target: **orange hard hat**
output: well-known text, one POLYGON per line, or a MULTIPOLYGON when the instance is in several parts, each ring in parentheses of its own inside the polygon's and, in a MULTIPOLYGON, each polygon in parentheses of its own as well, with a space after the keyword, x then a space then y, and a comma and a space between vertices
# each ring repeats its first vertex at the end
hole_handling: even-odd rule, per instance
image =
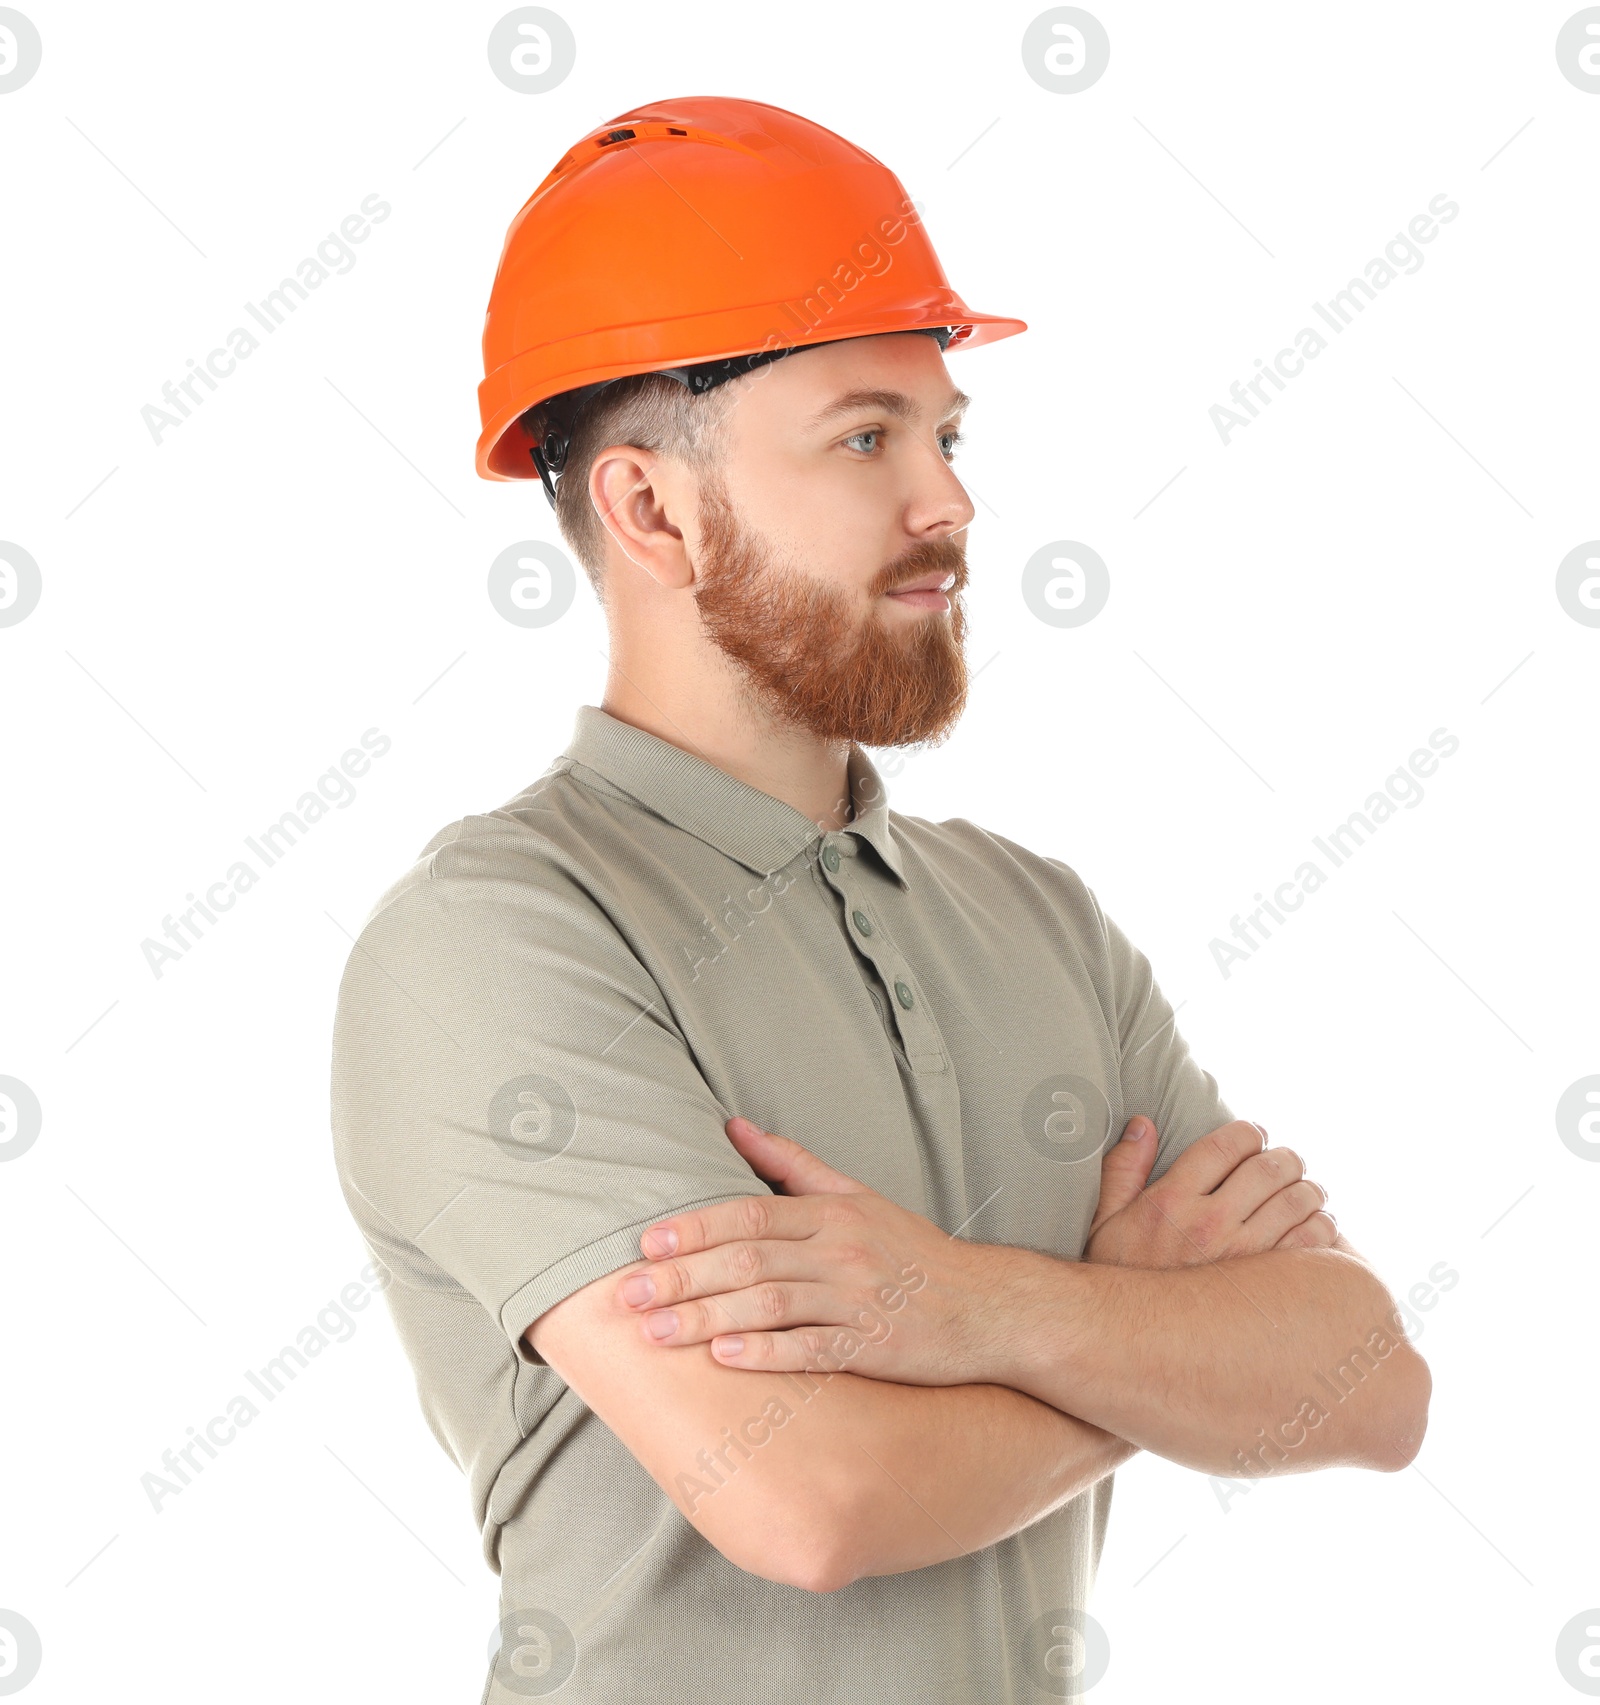
POLYGON ((665 372, 697 392, 802 348, 847 338, 907 331, 929 331, 947 348, 985 343, 1027 329, 1020 319, 973 313, 950 287, 913 202, 896 176, 875 157, 820 125, 771 104, 724 97, 692 97, 650 103, 593 130, 564 154, 511 222, 494 282, 484 328, 477 472, 486 479, 541 479, 551 501, 578 407, 607 383, 635 374, 665 372))

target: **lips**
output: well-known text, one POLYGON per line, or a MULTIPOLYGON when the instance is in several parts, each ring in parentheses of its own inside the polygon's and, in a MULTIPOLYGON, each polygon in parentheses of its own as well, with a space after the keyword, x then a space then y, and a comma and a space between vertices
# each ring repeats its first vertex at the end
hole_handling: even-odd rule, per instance
POLYGON ((953 587, 956 579, 955 571, 943 571, 925 575, 918 579, 893 589, 892 595, 907 593, 947 591, 953 587))

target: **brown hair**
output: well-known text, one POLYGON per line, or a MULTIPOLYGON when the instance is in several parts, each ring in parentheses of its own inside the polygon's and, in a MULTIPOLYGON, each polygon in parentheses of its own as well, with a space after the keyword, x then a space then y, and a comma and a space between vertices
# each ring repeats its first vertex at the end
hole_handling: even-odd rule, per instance
POLYGON ((589 496, 589 479, 596 453, 614 444, 632 445, 685 464, 703 477, 713 476, 721 466, 725 436, 719 429, 730 411, 735 385, 729 382, 697 395, 682 384, 660 374, 641 374, 619 380, 593 398, 579 412, 562 472, 556 483, 556 520, 562 535, 582 565, 603 606, 606 530, 589 496))

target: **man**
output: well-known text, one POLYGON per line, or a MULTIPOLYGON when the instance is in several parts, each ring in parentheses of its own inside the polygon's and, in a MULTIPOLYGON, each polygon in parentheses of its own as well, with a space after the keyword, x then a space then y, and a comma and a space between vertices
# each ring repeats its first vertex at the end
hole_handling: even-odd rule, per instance
POLYGON ((1081 1695, 1104 1666, 1103 1634, 1086 1610, 1117 1467, 1141 1448, 1217 1476, 1408 1463, 1422 1441, 1430 1382, 1382 1284, 1342 1237, 1296 1153, 1233 1115, 1184 1045, 1148 964, 1070 867, 959 818, 936 824, 893 812, 865 746, 937 745, 964 707, 968 497, 952 464, 966 397, 951 384, 945 351, 1024 327, 970 311, 951 290, 900 183, 873 157, 781 108, 705 97, 630 112, 570 149, 512 225, 486 322, 481 473, 539 480, 603 602, 612 644, 602 705, 582 705, 568 749, 516 799, 442 830, 368 918, 340 988, 332 1081, 336 1151, 347 1200, 370 1247, 396 1275, 387 1293, 434 1433, 468 1475, 488 1562, 501 1576, 502 1635, 482 1697, 711 1705, 754 1699, 952 1705, 1081 1695), (836 282, 813 336, 782 335, 783 310, 822 275, 836 282), (1336 1401, 1316 1376, 1340 1368, 1349 1390, 1336 1401))

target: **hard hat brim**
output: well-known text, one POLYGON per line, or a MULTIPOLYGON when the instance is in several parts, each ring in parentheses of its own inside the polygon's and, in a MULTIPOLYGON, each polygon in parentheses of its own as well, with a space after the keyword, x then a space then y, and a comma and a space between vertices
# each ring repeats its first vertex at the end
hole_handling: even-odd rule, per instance
POLYGON ((973 347, 1027 330, 1027 323, 1017 318, 973 313, 951 293, 928 303, 926 313, 909 313, 902 304, 893 314, 846 324, 842 318, 808 329, 793 324, 793 303, 782 302, 630 328, 610 326, 587 336, 529 349, 497 369, 478 386, 481 417, 485 423, 476 449, 476 472, 492 480, 538 479, 531 455, 533 440, 520 423, 529 410, 549 397, 601 379, 622 378, 663 368, 724 359, 767 349, 800 348, 855 338, 954 326, 948 349, 973 347))

